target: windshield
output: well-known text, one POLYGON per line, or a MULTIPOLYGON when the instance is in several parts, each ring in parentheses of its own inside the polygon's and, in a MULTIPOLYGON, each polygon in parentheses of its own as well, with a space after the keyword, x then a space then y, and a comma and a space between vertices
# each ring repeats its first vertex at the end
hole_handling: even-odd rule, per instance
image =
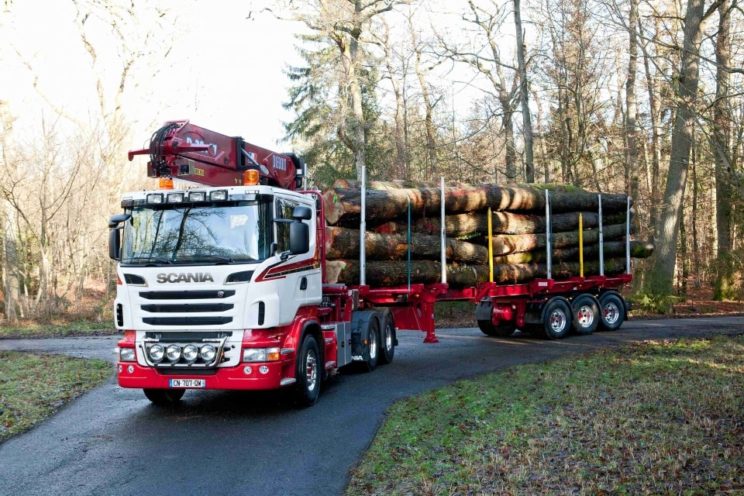
POLYGON ((259 196, 256 201, 239 201, 226 203, 163 205, 151 205, 133 208, 131 220, 125 225, 121 263, 126 264, 229 263, 257 262, 266 259, 270 254, 272 239, 272 201, 270 196, 259 196))

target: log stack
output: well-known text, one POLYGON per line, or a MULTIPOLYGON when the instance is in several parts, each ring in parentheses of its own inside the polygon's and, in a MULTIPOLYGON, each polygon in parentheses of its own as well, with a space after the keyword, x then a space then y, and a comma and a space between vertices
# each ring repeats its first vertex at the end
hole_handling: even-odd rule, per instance
MULTIPOLYGON (((470 286, 489 279, 488 209, 492 211, 492 246, 494 262, 494 282, 516 283, 547 275, 545 189, 549 189, 552 238, 552 275, 555 279, 579 275, 579 218, 583 226, 584 275, 599 274, 599 194, 563 185, 523 185, 501 186, 495 184, 471 185, 459 183, 445 187, 444 195, 447 268, 447 282, 454 287, 470 286)), ((371 181, 367 188, 365 246, 367 261, 366 281, 370 285, 389 286, 406 284, 410 273, 412 283, 432 283, 440 280, 441 189, 427 184, 393 181, 371 181), (411 263, 407 263, 408 251, 408 221, 409 207, 411 218, 411 263)), ((339 180, 323 194, 326 222, 327 282, 332 283, 358 284, 360 236, 361 190, 355 181, 339 180)), ((602 193, 605 275, 625 271, 625 247, 627 195, 602 193)), ((646 258, 653 252, 653 244, 634 240, 630 242, 632 258, 646 258)))

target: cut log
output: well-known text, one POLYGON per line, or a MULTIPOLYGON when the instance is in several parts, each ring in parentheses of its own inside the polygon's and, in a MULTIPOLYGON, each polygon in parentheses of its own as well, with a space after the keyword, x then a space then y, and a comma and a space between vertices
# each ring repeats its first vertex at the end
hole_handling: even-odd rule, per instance
MULTIPOLYGON (((425 188, 436 189, 440 188, 440 183, 436 181, 391 180, 387 181, 373 180, 367 181, 367 189, 374 190, 413 189, 425 188)), ((557 183, 553 183, 533 184, 535 183, 523 184, 513 183, 502 185, 510 187, 520 187, 535 188, 543 190, 570 192, 580 192, 584 190, 572 185, 557 183)), ((333 183, 332 188, 351 189, 361 189, 361 182, 353 179, 336 179, 333 183)), ((446 181, 445 187, 472 187, 472 184, 456 181, 457 182, 446 181)))
MULTIPOLYGON (((407 283, 407 263, 403 261, 367 261, 366 284, 380 286, 399 286, 407 283)), ((523 264, 499 265, 494 267, 494 281, 500 283, 519 283, 546 276, 547 270, 545 264, 529 263, 523 264)), ((489 269, 487 265, 464 265, 448 264, 447 269, 447 282, 452 287, 469 287, 489 280, 489 269)), ((349 260, 333 260, 326 263, 326 276, 328 282, 355 285, 359 283, 359 261, 349 260)), ((426 261, 411 261, 411 283, 439 283, 441 267, 438 262, 426 261)), ((557 279, 576 276, 579 272, 578 262, 556 263, 552 268, 552 276, 557 279)), ((604 272, 609 275, 623 272, 625 267, 624 259, 607 259, 604 272)), ((585 275, 598 274, 598 262, 585 263, 585 275)))
MULTIPOLYGON (((394 234, 390 235, 368 232, 365 235, 365 250, 367 258, 371 260, 397 260, 405 259, 407 254, 407 244, 406 235, 394 234)), ((340 227, 326 227, 326 258, 333 259, 355 258, 359 256, 360 236, 359 230, 340 227)), ((463 241, 452 239, 446 239, 446 253, 448 260, 453 260, 469 263, 481 263, 488 260, 488 252, 487 247, 463 241)), ((411 238, 412 256, 419 259, 438 259, 441 253, 440 238, 436 236, 414 233, 411 238)))
MULTIPOLYGON (((497 211, 522 211, 543 212, 545 206, 544 191, 533 187, 504 187, 496 185, 445 188, 445 209, 447 213, 459 213, 483 210, 489 207, 497 211)), ((367 221, 380 223, 405 216, 410 202, 412 214, 418 217, 424 214, 439 214, 441 197, 439 190, 432 188, 402 189, 368 190, 366 198, 367 221)), ((353 224, 358 221, 361 210, 361 193, 359 189, 348 189, 339 188, 326 191, 323 196, 327 224, 335 225, 342 221, 353 224)), ((598 206, 597 194, 580 191, 576 192, 557 191, 551 195, 551 205, 553 212, 596 211, 598 206)), ((603 195, 603 208, 606 213, 622 211, 626 208, 626 195, 603 195)))
MULTIPOLYGON (((545 250, 538 250, 530 252, 516 253, 494 257, 494 264, 517 264, 539 262, 544 262, 546 258, 546 254, 545 250)), ((630 244, 631 252, 631 257, 641 259, 650 257, 653 253, 654 245, 649 242, 632 240, 630 244)), ((578 261, 579 257, 579 247, 572 247, 553 250, 552 259, 555 262, 561 262, 578 261)), ((604 244, 604 256, 606 259, 625 256, 625 241, 606 241, 604 244)), ((584 246, 584 260, 587 262, 597 262, 599 257, 599 244, 592 244, 584 246)))
MULTIPOLYGON (((546 234, 523 234, 521 235, 496 235, 492 237, 493 241, 493 251, 494 255, 507 255, 512 253, 529 252, 535 250, 546 248, 546 234)), ((553 234, 552 247, 556 249, 578 246, 578 232, 561 232, 553 234)), ((626 226, 622 223, 603 227, 605 240, 616 240, 624 238, 626 230, 626 226)), ((596 228, 595 230, 584 231, 584 240, 585 246, 598 243, 599 232, 596 228)), ((483 244, 488 242, 484 239, 483 244)))
MULTIPOLYGON (((496 234, 525 234, 540 233, 545 231, 545 217, 541 215, 512 213, 513 212, 493 212, 492 230, 496 234)), ((447 236, 465 239, 487 234, 487 212, 470 212, 445 216, 445 227, 447 236)), ((553 215, 551 219, 553 232, 570 231, 578 228, 579 212, 568 212, 553 215)), ((411 223, 411 231, 429 234, 439 234, 441 229, 439 217, 419 217, 411 223)), ((371 228, 376 232, 390 234, 405 234, 407 229, 407 220, 394 220, 371 228)), ((597 228, 599 220, 598 214, 593 212, 582 212, 584 229, 597 228)), ((625 212, 620 212, 603 217, 604 225, 619 224, 625 222, 625 212)))

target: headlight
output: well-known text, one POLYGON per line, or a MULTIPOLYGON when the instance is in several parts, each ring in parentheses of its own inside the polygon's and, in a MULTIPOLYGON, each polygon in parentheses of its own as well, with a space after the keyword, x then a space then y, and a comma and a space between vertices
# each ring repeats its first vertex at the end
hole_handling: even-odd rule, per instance
POLYGON ((180 359, 181 355, 181 346, 172 344, 166 348, 166 356, 169 361, 175 363, 180 359))
POLYGON ((125 362, 130 362, 135 361, 135 349, 133 348, 120 348, 119 352, 120 360, 120 361, 125 362))
POLYGON ((185 361, 189 363, 193 363, 197 359, 199 352, 198 347, 192 344, 184 346, 182 354, 185 361))
POLYGON ((158 363, 162 361, 165 353, 165 350, 163 346, 159 344, 155 344, 150 347, 148 351, 148 355, 151 361, 155 363, 158 363))
POLYGON ((280 358, 280 348, 251 348, 243 350, 243 362, 257 362, 278 361, 280 358))
POLYGON ((207 363, 211 363, 215 359, 216 353, 216 347, 210 344, 206 344, 201 347, 199 354, 202 360, 207 363))

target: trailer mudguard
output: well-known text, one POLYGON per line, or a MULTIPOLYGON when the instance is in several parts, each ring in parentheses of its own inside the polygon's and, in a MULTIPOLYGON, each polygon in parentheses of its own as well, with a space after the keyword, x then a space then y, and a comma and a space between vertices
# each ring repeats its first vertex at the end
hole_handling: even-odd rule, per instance
POLYGON ((373 310, 353 311, 351 324, 352 328, 351 334, 352 354, 352 360, 362 360, 354 357, 363 357, 365 353, 365 344, 369 339, 369 330, 372 319, 378 319, 378 324, 382 324, 379 320, 379 313, 373 310))

